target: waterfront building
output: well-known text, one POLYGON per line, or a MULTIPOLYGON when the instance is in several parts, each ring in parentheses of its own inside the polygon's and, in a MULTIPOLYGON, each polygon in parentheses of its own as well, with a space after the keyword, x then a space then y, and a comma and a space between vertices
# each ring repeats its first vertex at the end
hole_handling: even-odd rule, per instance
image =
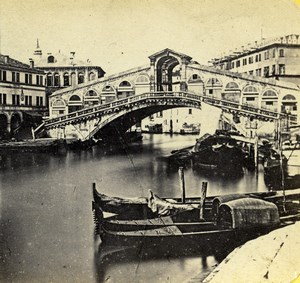
POLYGON ((277 80, 291 82, 300 85, 300 40, 299 35, 291 34, 291 35, 261 40, 260 42, 256 41, 252 44, 249 44, 230 52, 227 54, 211 60, 212 65, 222 70, 228 70, 232 72, 245 73, 249 75, 269 78, 273 78, 277 80))
POLYGON ((39 45, 39 41, 37 39, 37 45, 35 50, 33 54, 33 60, 36 67, 41 70, 45 71, 45 77, 46 93, 47 97, 55 91, 67 87, 75 87, 75 86, 86 82, 93 81, 104 76, 105 73, 101 67, 93 65, 89 59, 85 61, 79 59, 75 56, 75 52, 71 52, 67 55, 61 52, 53 53, 49 53, 43 54, 43 52, 39 45))
POLYGON ((23 63, 17 60, 11 58, 7 55, 0 54, 0 139, 7 138, 15 135, 19 131, 22 126, 35 126, 46 112, 46 103, 44 79, 44 72, 34 67, 34 62, 31 60, 29 65, 23 63))

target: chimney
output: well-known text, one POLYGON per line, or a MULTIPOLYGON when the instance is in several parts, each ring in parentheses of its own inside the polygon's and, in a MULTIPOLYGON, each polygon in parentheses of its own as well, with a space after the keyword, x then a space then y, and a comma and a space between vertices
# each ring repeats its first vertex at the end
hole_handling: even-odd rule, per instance
POLYGON ((30 65, 30 69, 31 67, 33 70, 34 66, 34 62, 32 58, 29 58, 30 65))
POLYGON ((8 64, 9 58, 9 56, 8 55, 4 55, 4 63, 7 64, 8 64))

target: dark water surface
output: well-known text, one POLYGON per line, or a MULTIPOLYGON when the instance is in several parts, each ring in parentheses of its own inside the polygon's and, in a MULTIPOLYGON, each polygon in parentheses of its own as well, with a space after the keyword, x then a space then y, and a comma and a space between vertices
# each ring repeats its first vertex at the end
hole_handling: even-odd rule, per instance
MULTIPOLYGON (((102 258, 99 252, 99 244, 94 238, 93 233, 94 229, 91 206, 92 195, 91 190, 92 182, 96 182, 98 190, 108 195, 126 197, 147 196, 149 188, 161 197, 181 197, 177 168, 172 168, 158 157, 170 154, 172 150, 181 148, 194 144, 195 136, 144 135, 143 143, 120 150, 112 149, 103 149, 96 147, 89 151, 69 152, 59 155, 21 153, 17 154, 0 154, 0 178, 1 246, 0 282, 182 282, 201 272, 204 275, 211 271, 220 260, 219 254, 205 253, 181 257, 155 257, 143 258, 135 256, 131 257, 129 252, 123 252, 102 258)), ((266 191, 261 168, 257 179, 254 173, 246 172, 243 177, 227 178, 220 176, 204 176, 187 167, 185 174, 187 196, 198 196, 203 181, 208 181, 208 195, 222 194, 236 192, 266 191)))

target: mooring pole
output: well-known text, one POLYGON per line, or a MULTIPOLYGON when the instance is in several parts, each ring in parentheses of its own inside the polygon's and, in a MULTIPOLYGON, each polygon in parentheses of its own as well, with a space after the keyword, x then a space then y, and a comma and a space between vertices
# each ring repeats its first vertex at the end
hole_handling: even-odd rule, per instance
POLYGON ((202 182, 201 192, 200 197, 200 219, 203 219, 204 217, 204 212, 205 200, 207 192, 207 187, 208 183, 206 182, 202 182))
POLYGON ((92 190, 93 194, 96 189, 96 183, 94 181, 92 184, 92 190))
POLYGON ((182 195, 182 203, 185 203, 185 187, 184 172, 183 167, 179 167, 178 173, 179 173, 180 184, 182 195))

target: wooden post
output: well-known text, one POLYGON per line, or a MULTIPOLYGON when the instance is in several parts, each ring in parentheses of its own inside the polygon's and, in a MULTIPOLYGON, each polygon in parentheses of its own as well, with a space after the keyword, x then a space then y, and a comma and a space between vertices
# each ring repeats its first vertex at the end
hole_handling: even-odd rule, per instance
POLYGON ((184 174, 183 167, 179 167, 179 172, 178 170, 180 180, 180 184, 182 195, 182 203, 185 203, 185 187, 184 174))
POLYGON ((257 175, 258 173, 258 138, 256 133, 255 137, 254 148, 254 155, 255 171, 257 175))
POLYGON ((94 196, 94 192, 96 189, 96 183, 94 181, 92 184, 92 192, 94 196))
POLYGON ((204 212, 205 200, 207 191, 207 187, 208 183, 206 182, 202 182, 201 192, 200 197, 200 219, 203 219, 204 217, 204 212))
POLYGON ((35 135, 33 127, 31 127, 32 138, 34 142, 35 140, 35 135))

